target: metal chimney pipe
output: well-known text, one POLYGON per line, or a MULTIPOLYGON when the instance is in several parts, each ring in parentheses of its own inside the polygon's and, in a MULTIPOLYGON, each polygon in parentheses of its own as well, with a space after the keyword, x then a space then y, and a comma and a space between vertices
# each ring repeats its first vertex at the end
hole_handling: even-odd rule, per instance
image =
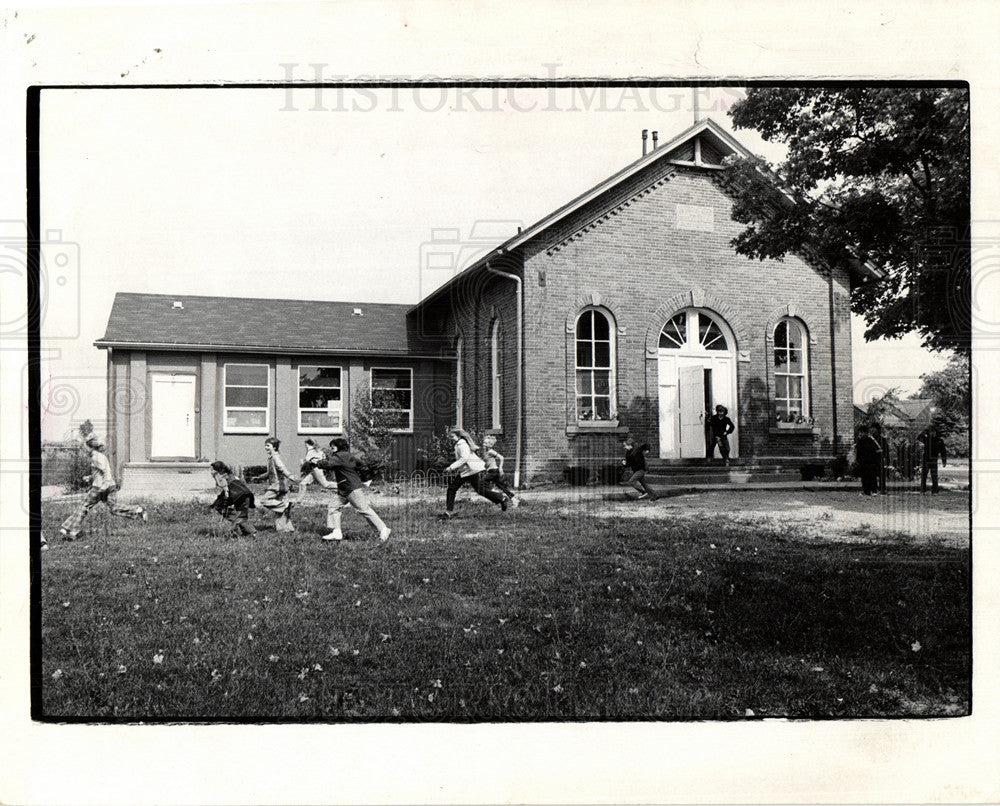
POLYGON ((642 155, 646 157, 647 151, 648 129, 642 129, 642 155))
POLYGON ((658 146, 658 131, 653 130, 652 135, 652 148, 655 152, 658 146))

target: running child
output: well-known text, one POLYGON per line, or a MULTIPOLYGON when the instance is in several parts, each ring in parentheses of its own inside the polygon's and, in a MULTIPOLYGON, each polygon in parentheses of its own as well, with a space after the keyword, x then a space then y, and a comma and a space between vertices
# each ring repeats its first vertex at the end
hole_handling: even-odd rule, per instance
POLYGON ((332 470, 335 475, 339 501, 328 505, 327 525, 331 530, 328 534, 321 536, 324 541, 340 541, 344 538, 341 526, 341 518, 342 510, 349 505, 366 518, 378 534, 380 540, 385 541, 389 538, 391 531, 371 506, 366 487, 358 474, 362 464, 350 451, 350 446, 347 440, 341 437, 330 440, 330 452, 315 464, 321 470, 332 470))
POLYGON ((639 493, 637 500, 648 498, 654 499, 658 497, 645 481, 647 466, 646 457, 651 449, 649 443, 643 443, 637 446, 632 436, 628 435, 624 441, 623 445, 626 451, 626 455, 622 462, 630 471, 630 476, 625 483, 635 488, 639 493))
POLYGON ((216 461, 211 464, 211 472, 216 484, 221 490, 211 507, 220 513, 225 520, 231 524, 231 536, 256 534, 256 530, 249 521, 249 510, 255 507, 254 495, 244 482, 234 475, 231 469, 223 461, 216 461))
POLYGON ((495 449, 496 437, 492 434, 486 434, 483 438, 483 456, 486 468, 485 473, 485 480, 508 496, 510 505, 515 508, 519 506, 519 501, 512 487, 508 484, 504 475, 503 466, 505 457, 495 449))
POLYGON ((119 504, 116 497, 118 486, 113 476, 109 460, 104 452, 105 447, 96 437, 90 436, 85 443, 90 452, 91 466, 91 474, 84 479, 91 481, 87 496, 75 513, 66 519, 60 527, 60 533, 68 540, 76 539, 79 535, 88 512, 98 503, 104 502, 114 515, 132 519, 148 520, 148 516, 141 506, 134 506, 119 504))
POLYGON ((254 481, 266 480, 268 485, 260 501, 261 505, 275 513, 276 517, 275 526, 277 532, 294 532, 295 528, 290 517, 292 502, 289 495, 291 485, 297 484, 298 480, 290 474, 279 452, 280 440, 274 437, 268 437, 265 441, 265 449, 267 456, 267 469, 265 473, 255 478, 254 481))
POLYGON ((469 434, 461 428, 453 427, 448 433, 454 443, 456 460, 446 468, 446 472, 456 473, 451 479, 447 488, 445 518, 452 517, 457 492, 466 483, 470 483, 478 494, 497 504, 506 512, 507 506, 507 499, 505 495, 489 488, 485 476, 485 463, 474 451, 479 448, 469 434))
POLYGON ((314 482, 327 490, 337 490, 337 484, 328 480, 323 472, 317 465, 327 457, 312 438, 305 439, 306 452, 304 461, 300 468, 300 477, 298 481, 300 491, 296 501, 301 502, 305 496, 307 486, 314 482))

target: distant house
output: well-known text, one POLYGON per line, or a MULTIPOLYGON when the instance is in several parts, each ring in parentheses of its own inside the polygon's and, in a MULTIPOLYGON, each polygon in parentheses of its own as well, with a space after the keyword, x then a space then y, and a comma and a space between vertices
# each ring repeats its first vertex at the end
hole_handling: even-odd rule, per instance
MULTIPOLYGON (((930 399, 915 398, 888 404, 883 415, 882 424, 885 429, 900 432, 905 432, 907 436, 914 438, 925 428, 930 424, 934 411, 934 401, 930 399)), ((855 404, 854 408, 855 418, 855 428, 867 417, 867 408, 855 404)))
POLYGON ((733 454, 746 460, 775 459, 807 460, 845 452, 853 437, 850 295, 852 287, 880 274, 857 260, 831 265, 814 255, 789 254, 783 261, 753 261, 736 254, 730 242, 743 228, 731 219, 732 197, 722 161, 749 152, 719 125, 705 119, 501 244, 412 307, 119 294, 106 335, 97 345, 109 349, 109 410, 115 411, 114 448, 120 465, 218 456, 245 463, 260 461, 262 436, 271 432, 286 440, 332 433, 350 418, 349 397, 363 387, 391 390, 400 408, 399 456, 404 470, 415 466, 415 444, 454 421, 475 432, 494 432, 518 477, 559 476, 568 465, 598 466, 619 457, 621 437, 630 431, 652 445, 653 456, 667 462, 705 459, 707 452, 705 414, 724 404, 735 424, 733 454), (143 399, 121 407, 116 396, 126 389, 143 399))

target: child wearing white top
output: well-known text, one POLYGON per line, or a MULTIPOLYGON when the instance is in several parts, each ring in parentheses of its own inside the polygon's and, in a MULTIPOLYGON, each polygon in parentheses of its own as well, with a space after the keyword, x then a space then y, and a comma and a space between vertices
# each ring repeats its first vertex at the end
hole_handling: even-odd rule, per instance
POLYGON ((505 511, 507 507, 507 499, 503 494, 490 488, 485 477, 486 466, 481 458, 473 452, 478 447, 470 435, 462 429, 456 427, 449 430, 449 435, 454 443, 456 460, 445 471, 455 473, 449 482, 446 495, 446 509, 443 517, 452 518, 457 491, 466 483, 470 483, 478 494, 497 504, 505 511))

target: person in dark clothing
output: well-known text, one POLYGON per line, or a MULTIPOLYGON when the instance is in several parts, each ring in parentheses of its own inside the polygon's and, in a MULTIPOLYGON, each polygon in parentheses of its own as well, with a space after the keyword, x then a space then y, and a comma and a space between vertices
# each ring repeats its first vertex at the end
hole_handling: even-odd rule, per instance
POLYGON ((626 453, 622 463, 629 471, 629 477, 624 483, 633 487, 640 493, 636 500, 647 498, 655 499, 657 497, 655 493, 649 486, 645 480, 647 469, 646 455, 650 452, 651 448, 647 442, 637 445, 632 437, 628 436, 623 443, 626 453))
POLYGON ((328 504, 327 526, 332 530, 321 538, 330 542, 342 540, 341 519, 342 510, 349 505, 363 515, 376 530, 381 541, 385 541, 389 538, 391 531, 371 506, 366 486, 359 475, 363 465, 350 451, 350 446, 346 439, 340 437, 330 440, 330 452, 314 465, 322 470, 330 470, 334 472, 337 485, 338 503, 328 504))
POLYGON ((728 416, 728 409, 722 405, 717 405, 715 412, 708 420, 711 438, 711 447, 708 459, 714 458, 715 448, 718 447, 725 466, 729 465, 730 446, 728 437, 735 429, 735 425, 728 416))
POLYGON ((249 521, 249 509, 255 508, 254 495, 247 485, 232 473, 231 469, 223 462, 216 461, 211 464, 211 472, 217 486, 221 489, 211 508, 219 512, 222 517, 232 525, 232 536, 255 534, 256 530, 249 521))
POLYGON ((883 495, 887 494, 888 469, 891 463, 891 451, 889 441, 883 434, 881 428, 878 424, 871 425, 871 434, 873 438, 879 445, 881 452, 880 458, 879 479, 879 492, 883 495))
POLYGON ((862 483, 862 495, 869 496, 878 494, 878 484, 882 461, 882 453, 881 446, 870 434, 868 428, 863 426, 858 429, 858 436, 855 446, 857 471, 862 483))
POLYGON ((947 448, 935 425, 931 424, 918 435, 918 440, 921 446, 921 492, 926 493, 928 473, 932 481, 931 494, 939 493, 938 480, 938 459, 940 458, 942 466, 947 466, 947 448))

